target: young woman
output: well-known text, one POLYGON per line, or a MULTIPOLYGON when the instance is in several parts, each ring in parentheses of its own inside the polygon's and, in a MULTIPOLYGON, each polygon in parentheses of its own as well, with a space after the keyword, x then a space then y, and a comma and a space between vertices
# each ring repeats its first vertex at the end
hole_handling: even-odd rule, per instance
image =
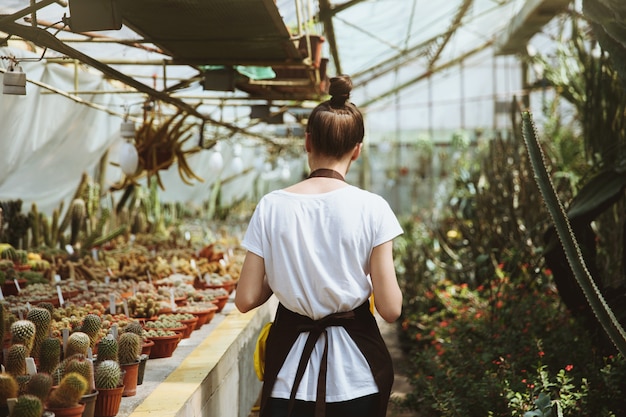
POLYGON ((376 309, 384 321, 393 322, 401 314, 402 296, 397 281, 393 261, 392 240, 403 232, 388 203, 382 197, 345 183, 344 177, 351 165, 360 155, 364 133, 363 117, 355 105, 348 101, 353 84, 347 75, 330 79, 330 99, 320 104, 312 111, 307 124, 305 143, 311 175, 306 179, 285 189, 272 192, 262 198, 253 215, 242 243, 247 250, 235 297, 235 304, 240 311, 246 312, 263 304, 274 293, 280 303, 273 325, 267 338, 264 381, 261 398, 260 417, 353 417, 384 417, 393 381, 393 371, 390 357, 369 306, 372 293, 376 309))

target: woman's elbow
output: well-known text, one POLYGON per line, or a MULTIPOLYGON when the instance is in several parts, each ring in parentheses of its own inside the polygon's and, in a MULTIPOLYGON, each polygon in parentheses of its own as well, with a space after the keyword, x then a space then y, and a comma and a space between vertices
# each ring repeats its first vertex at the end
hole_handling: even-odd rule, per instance
POLYGON ((388 323, 392 323, 394 322, 400 317, 401 313, 401 307, 394 308, 390 308, 388 307, 382 310, 378 310, 379 315, 388 323))
POLYGON ((236 308, 242 313, 246 313, 256 307, 255 305, 248 300, 243 299, 243 297, 239 297, 235 296, 235 298, 234 303, 236 308))

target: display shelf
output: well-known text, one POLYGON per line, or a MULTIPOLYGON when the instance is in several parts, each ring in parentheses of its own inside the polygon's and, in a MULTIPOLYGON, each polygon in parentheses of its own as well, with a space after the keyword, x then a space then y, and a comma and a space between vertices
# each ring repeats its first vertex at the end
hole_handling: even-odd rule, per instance
POLYGON ((170 358, 149 359, 146 366, 143 382, 138 388, 135 396, 123 398, 118 417, 176 416, 183 417, 209 416, 232 417, 246 416, 257 397, 261 384, 255 377, 252 362, 252 353, 258 332, 264 323, 272 318, 275 310, 274 300, 251 312, 242 315, 233 305, 234 292, 222 311, 200 329, 193 332, 189 338, 182 340, 170 358))

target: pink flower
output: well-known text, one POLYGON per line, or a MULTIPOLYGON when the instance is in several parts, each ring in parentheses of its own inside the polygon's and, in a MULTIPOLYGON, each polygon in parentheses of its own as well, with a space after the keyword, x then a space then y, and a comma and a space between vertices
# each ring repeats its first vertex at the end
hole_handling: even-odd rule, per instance
POLYGON ((569 372, 570 371, 573 369, 573 365, 571 364, 569 364, 565 366, 565 370, 569 372))

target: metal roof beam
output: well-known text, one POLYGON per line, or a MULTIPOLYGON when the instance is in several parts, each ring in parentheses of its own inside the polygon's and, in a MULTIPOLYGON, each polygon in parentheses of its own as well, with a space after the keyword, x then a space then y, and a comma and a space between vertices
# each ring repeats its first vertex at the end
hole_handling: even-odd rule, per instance
POLYGON ((416 83, 428 78, 437 72, 451 67, 463 61, 474 54, 478 53, 492 45, 494 41, 490 40, 485 43, 437 67, 430 69, 416 77, 367 101, 359 106, 362 108, 366 108, 374 103, 399 92, 400 91, 407 88, 416 83))
POLYGON ((531 38, 537 33, 554 17, 561 12, 570 4, 571 0, 528 0, 516 16, 511 21, 506 32, 496 41, 494 47, 496 55, 513 55, 525 51, 527 45, 531 38))

